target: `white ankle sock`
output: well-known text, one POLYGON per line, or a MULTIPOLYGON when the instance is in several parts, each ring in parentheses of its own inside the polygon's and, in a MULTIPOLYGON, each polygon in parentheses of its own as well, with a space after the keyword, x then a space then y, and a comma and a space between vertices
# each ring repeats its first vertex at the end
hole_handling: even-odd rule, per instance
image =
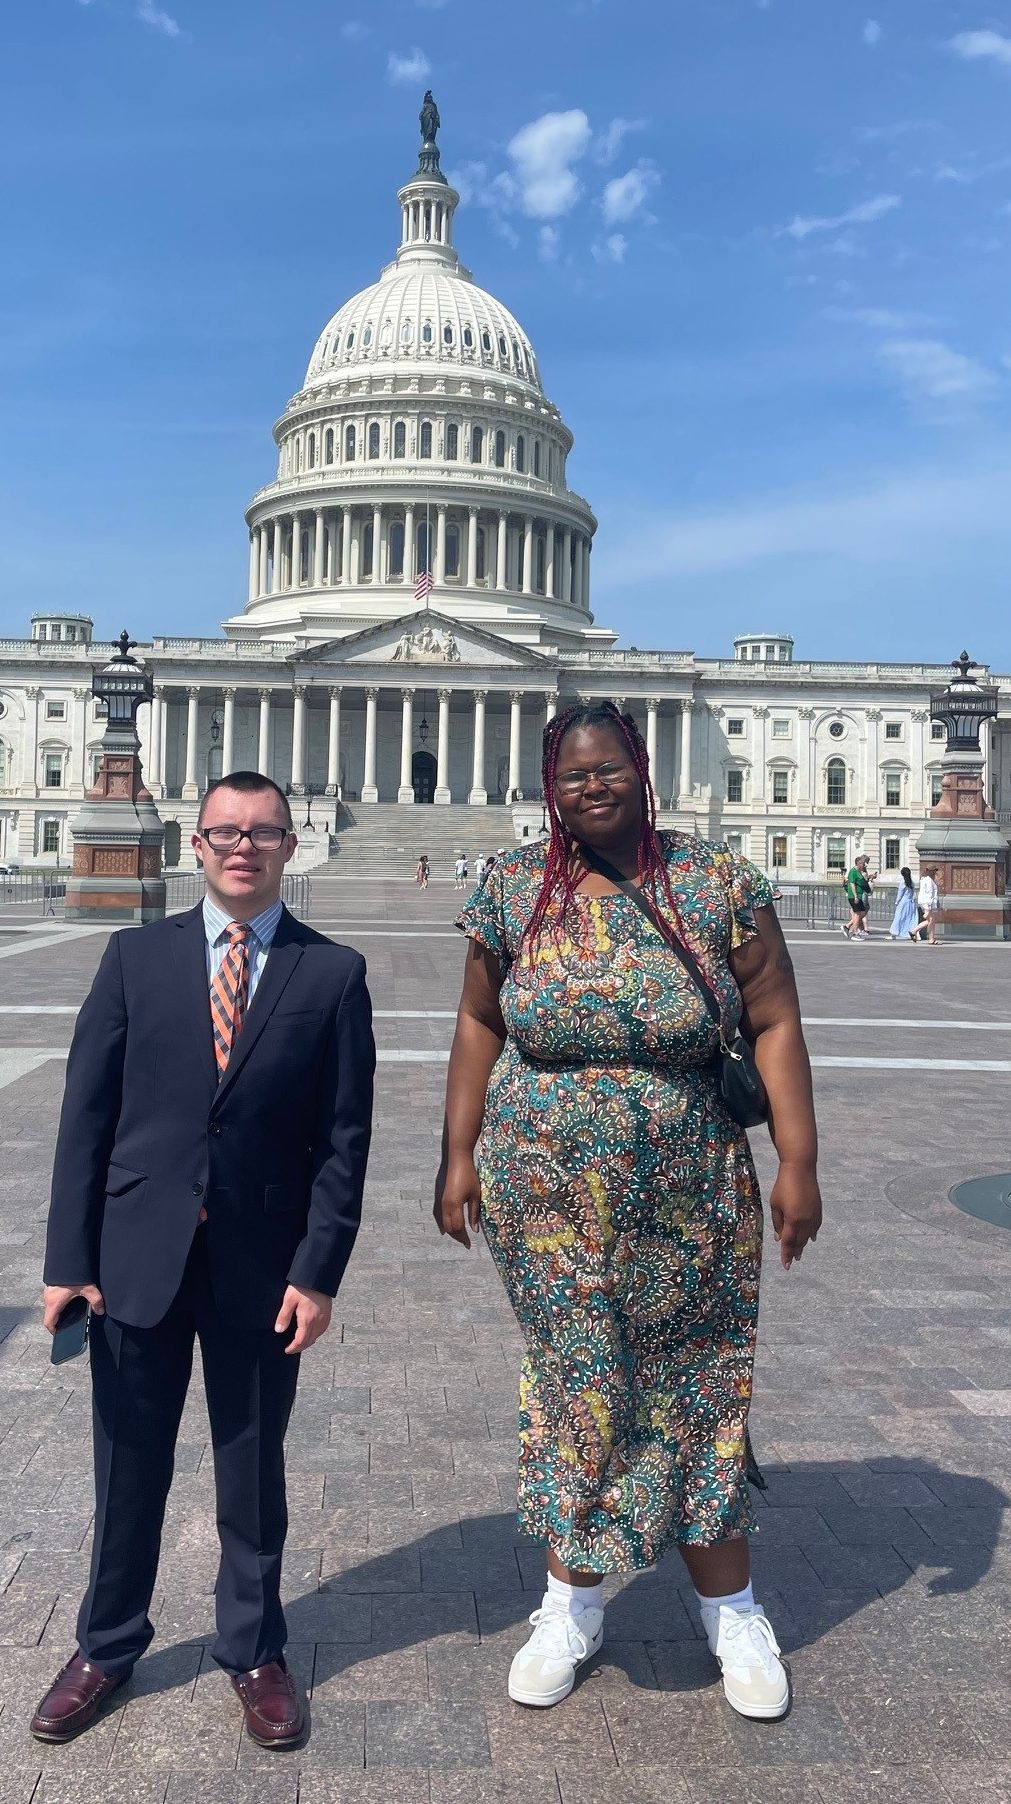
POLYGON ((577 1616, 588 1608, 603 1609, 603 1589, 602 1582, 588 1586, 574 1586, 556 1578, 549 1572, 547 1579, 547 1595, 558 1605, 563 1605, 570 1615, 577 1616))
POLYGON ((714 1608, 718 1609, 721 1605, 737 1609, 742 1609, 754 1606, 753 1586, 750 1579, 748 1585, 743 1589, 733 1594, 715 1597, 704 1596, 696 1590, 696 1595, 700 1608, 714 1608))

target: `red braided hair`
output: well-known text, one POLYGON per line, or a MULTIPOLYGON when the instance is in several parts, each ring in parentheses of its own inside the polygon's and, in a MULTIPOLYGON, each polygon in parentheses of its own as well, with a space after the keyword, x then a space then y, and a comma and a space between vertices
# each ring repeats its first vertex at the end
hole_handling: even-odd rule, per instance
POLYGON ((639 780, 642 803, 637 858, 639 882, 652 891, 653 899, 662 915, 664 903, 680 925, 679 912, 657 831, 655 797, 650 778, 647 748, 632 714, 622 713, 611 701, 574 704, 550 721, 543 731, 542 784, 550 831, 544 875, 524 936, 530 955, 554 897, 560 892, 563 900, 557 935, 563 932, 566 915, 575 895, 574 855, 580 844, 562 822, 557 806, 555 788, 560 748, 565 735, 574 727, 608 727, 625 747, 639 780))

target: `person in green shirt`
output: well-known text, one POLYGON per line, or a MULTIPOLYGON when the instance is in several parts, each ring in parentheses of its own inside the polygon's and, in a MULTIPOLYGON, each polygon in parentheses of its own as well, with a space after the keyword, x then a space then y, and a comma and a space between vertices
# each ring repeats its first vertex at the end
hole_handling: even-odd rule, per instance
POLYGON ((869 862, 867 855, 859 855, 845 878, 845 887, 850 909, 850 923, 842 923, 842 931, 848 939, 868 940, 867 921, 871 891, 878 872, 868 873, 867 867, 869 862))

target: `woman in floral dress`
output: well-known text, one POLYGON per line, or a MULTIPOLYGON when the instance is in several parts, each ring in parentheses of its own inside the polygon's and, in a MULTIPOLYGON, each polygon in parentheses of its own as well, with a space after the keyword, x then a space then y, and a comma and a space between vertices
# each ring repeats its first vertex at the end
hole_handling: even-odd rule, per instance
POLYGON ((771 1626, 751 1591, 747 1537, 754 1526, 745 1478, 762 1234, 761 1200, 746 1138, 718 1098, 718 1035, 697 986, 635 901, 594 868, 597 856, 640 885, 676 935, 689 945, 721 1001, 725 1032, 741 1022, 765 1082, 780 1170, 769 1203, 784 1266, 799 1258, 821 1220, 810 1075, 792 970, 764 876, 723 846, 657 828, 646 750, 633 718, 602 702, 563 713, 545 731, 544 791, 551 822, 550 842, 504 856, 456 923, 471 941, 449 1070, 444 1145, 434 1204, 438 1226, 467 1246, 480 1221, 526 1339, 520 1389, 519 1513, 521 1526, 548 1547, 548 1586, 530 1638, 511 1664, 508 1693, 518 1702, 543 1706, 560 1702, 603 1639, 602 1574, 649 1568, 673 1545, 685 1559, 729 1702, 744 1715, 773 1719, 789 1707, 789 1685, 771 1626))

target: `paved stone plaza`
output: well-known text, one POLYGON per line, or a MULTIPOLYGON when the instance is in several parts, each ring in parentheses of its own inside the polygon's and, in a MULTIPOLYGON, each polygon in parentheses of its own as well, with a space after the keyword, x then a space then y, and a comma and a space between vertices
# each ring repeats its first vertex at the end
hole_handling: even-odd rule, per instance
POLYGON ((5 1282, 0 1365, 0 1804, 482 1804, 491 1799, 528 1804, 870 1804, 997 1804, 1011 1800, 1007 1675, 1011 1644, 1011 1547, 1002 1529, 1011 1486, 1011 1234, 958 1214, 945 1199, 956 1180, 1010 1167, 1011 955, 1004 947, 859 946, 799 931, 793 940, 819 1095, 827 1227, 790 1276, 767 1258, 753 1432, 769 1483, 754 1549, 756 1588, 790 1657, 796 1702, 782 1724, 747 1724, 727 1708, 676 1555, 652 1573, 610 1584, 605 1653, 560 1708, 535 1714, 507 1701, 506 1670, 542 1591, 543 1556, 514 1533, 517 1335, 488 1255, 441 1243, 430 1218, 443 1080, 461 969, 452 887, 325 877, 313 882, 313 922, 367 954, 380 1050, 377 1126, 363 1229, 330 1335, 306 1358, 288 1448, 291 1525, 286 1581, 291 1663, 311 1698, 312 1733, 302 1750, 269 1756, 241 1738, 239 1705, 204 1651, 212 1626, 215 1538, 207 1421, 198 1387, 184 1418, 156 1601, 157 1640, 111 1711, 72 1747, 44 1751, 27 1734, 30 1709, 68 1653, 87 1564, 92 1500, 85 1364, 53 1370, 35 1306, 64 1053, 105 938, 0 905, 0 1234, 5 1282))

